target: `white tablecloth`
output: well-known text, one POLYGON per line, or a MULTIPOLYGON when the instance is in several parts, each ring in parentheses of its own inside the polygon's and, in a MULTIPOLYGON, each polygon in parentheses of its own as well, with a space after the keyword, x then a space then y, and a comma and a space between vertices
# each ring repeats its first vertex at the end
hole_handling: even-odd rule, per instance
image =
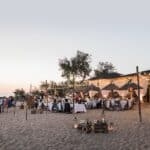
POLYGON ((122 100, 120 101, 121 109, 125 109, 125 107, 127 104, 128 103, 127 100, 122 100))
POLYGON ((52 109, 53 103, 51 102, 52 103, 48 103, 48 110, 52 111, 52 109))
POLYGON ((86 109, 84 104, 75 104, 74 109, 74 111, 75 113, 80 112, 86 112, 86 109))
POLYGON ((106 100, 105 102, 107 110, 108 109, 110 108, 110 103, 111 101, 110 100, 106 100))
MULTIPOLYGON (((74 111, 75 113, 80 112, 86 112, 87 111, 84 104, 75 104, 74 109, 74 111)), ((48 108, 51 112, 53 104, 53 103, 48 103, 48 108)), ((73 107, 73 104, 71 104, 71 107, 73 107)), ((59 109, 59 104, 58 107, 59 109)), ((47 105, 46 103, 45 105, 47 105)))

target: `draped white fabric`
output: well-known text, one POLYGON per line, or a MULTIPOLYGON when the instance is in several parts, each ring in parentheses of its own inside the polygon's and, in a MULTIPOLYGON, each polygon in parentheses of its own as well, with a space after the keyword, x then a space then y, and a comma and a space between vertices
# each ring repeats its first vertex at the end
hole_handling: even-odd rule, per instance
POLYGON ((75 104, 74 109, 74 111, 75 113, 80 112, 86 112, 86 109, 84 104, 75 104))

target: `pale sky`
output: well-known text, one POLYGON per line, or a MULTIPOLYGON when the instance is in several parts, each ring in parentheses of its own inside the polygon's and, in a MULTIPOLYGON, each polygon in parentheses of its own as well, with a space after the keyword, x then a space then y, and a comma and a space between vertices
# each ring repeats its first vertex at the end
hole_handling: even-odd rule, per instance
POLYGON ((150 51, 150 10, 149 8, 150 4, 149 0, 103 0, 4 0, 0 2, 0 66, 1 70, 0 77, 0 96, 9 94, 17 88, 24 88, 29 90, 30 83, 37 87, 42 80, 50 80, 61 81, 61 72, 59 71, 58 60, 59 58, 70 57, 74 56, 77 50, 87 52, 92 55, 92 67, 95 68, 99 61, 109 61, 113 63, 119 72, 124 73, 130 73, 135 71, 136 65, 139 65, 140 69, 143 70, 150 69, 149 63, 150 51))

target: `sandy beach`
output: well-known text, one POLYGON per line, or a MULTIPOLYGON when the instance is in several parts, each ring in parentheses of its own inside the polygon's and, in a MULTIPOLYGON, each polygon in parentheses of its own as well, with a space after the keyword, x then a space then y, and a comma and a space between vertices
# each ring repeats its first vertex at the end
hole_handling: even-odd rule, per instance
MULTIPOLYGON (((114 122, 116 130, 115 132, 107 134, 97 133, 93 133, 93 132, 89 134, 83 133, 73 128, 74 120, 72 114, 51 113, 45 114, 37 114, 33 115, 28 112, 28 119, 26 122, 25 115, 25 111, 17 109, 15 117, 13 113, 13 109, 10 109, 8 113, 4 113, 0 114, 0 150, 149 150, 150 148, 150 105, 142 106, 143 123, 139 123, 138 113, 136 105, 133 110, 123 111, 105 111, 107 122, 114 122)), ((76 115, 79 120, 87 118, 91 120, 99 119, 101 115, 101 109, 97 110, 88 110, 87 113, 79 113, 76 115)))

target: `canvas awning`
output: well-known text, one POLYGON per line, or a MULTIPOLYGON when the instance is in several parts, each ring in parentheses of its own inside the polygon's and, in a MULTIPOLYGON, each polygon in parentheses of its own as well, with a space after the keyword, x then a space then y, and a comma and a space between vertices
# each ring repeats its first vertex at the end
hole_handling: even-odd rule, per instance
POLYGON ((115 90, 119 90, 119 88, 116 84, 112 83, 109 84, 102 89, 103 90, 108 90, 112 91, 115 90))
MULTIPOLYGON (((127 82, 127 83, 123 85, 120 89, 121 90, 127 90, 131 88, 135 90, 139 89, 138 88, 138 85, 136 83, 132 82, 127 82)), ((139 88, 142 89, 144 88, 140 86, 139 88)))
POLYGON ((92 91, 100 92, 100 88, 95 86, 95 85, 92 84, 92 85, 87 86, 83 88, 83 92, 87 92, 92 91))

